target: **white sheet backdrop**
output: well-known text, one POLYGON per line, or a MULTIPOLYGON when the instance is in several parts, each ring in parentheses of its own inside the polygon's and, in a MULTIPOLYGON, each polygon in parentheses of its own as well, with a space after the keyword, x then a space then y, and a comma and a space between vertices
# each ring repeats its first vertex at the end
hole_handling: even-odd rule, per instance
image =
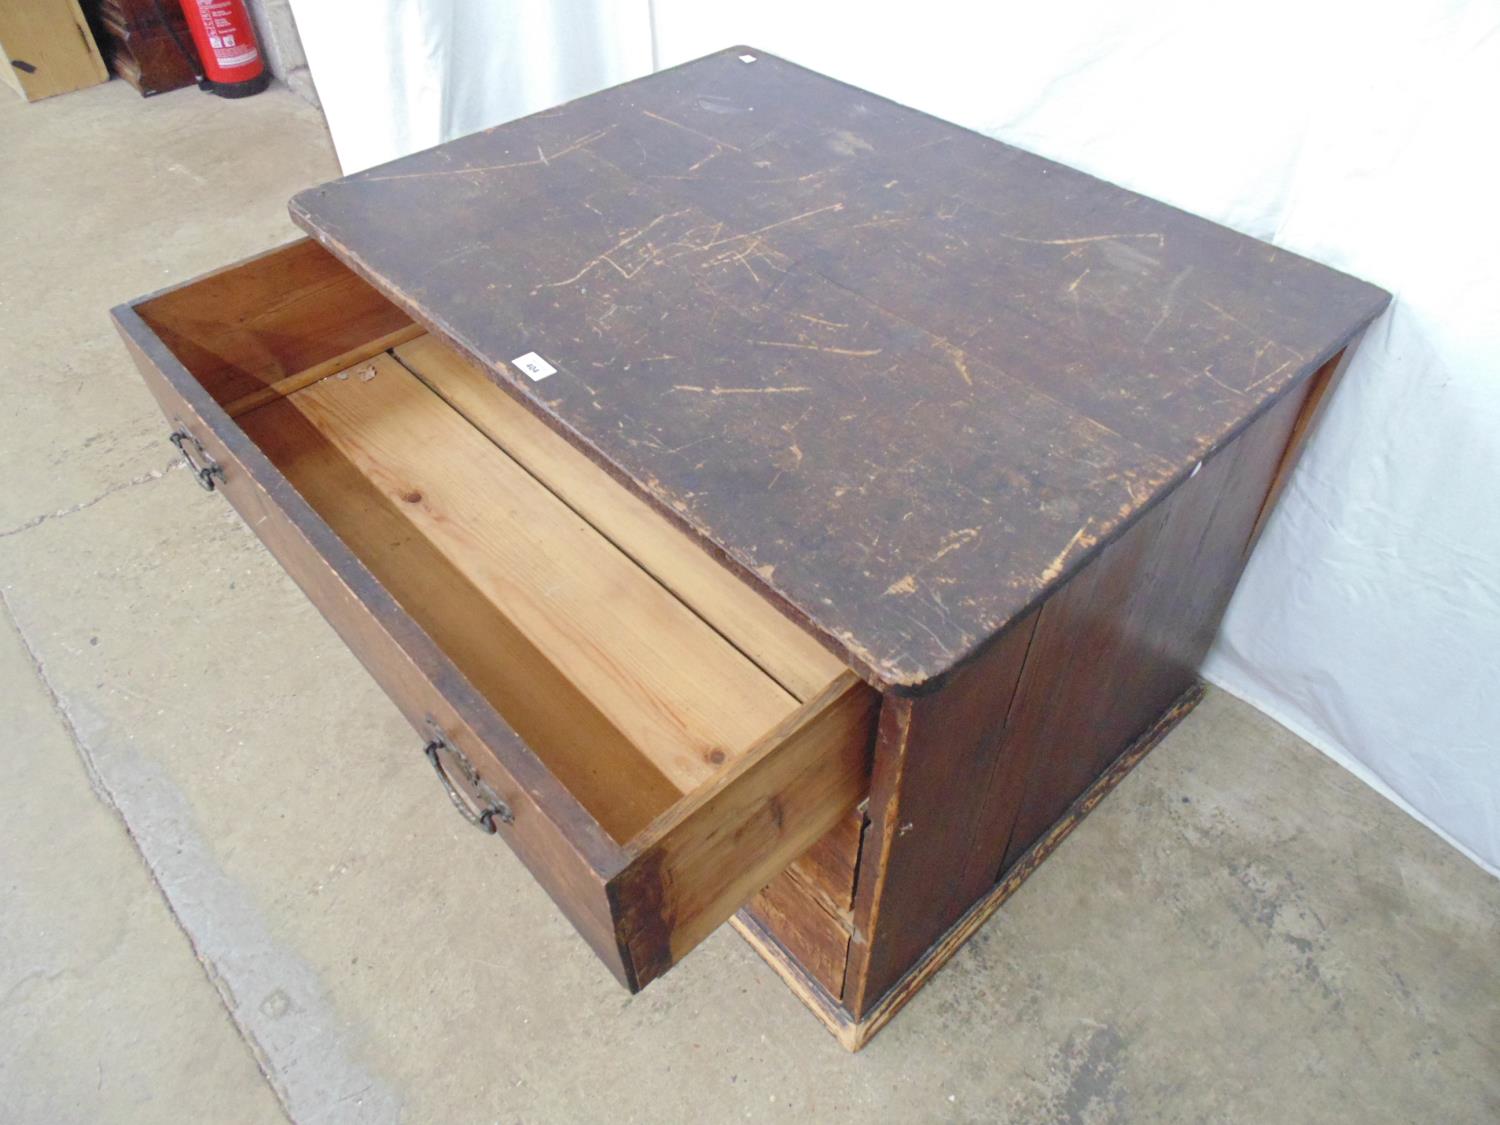
POLYGON ((929 0, 915 6, 763 0, 753 5, 674 0, 542 0, 499 6, 448 0, 366 0, 356 21, 330 0, 292 0, 343 167, 351 171, 734 43, 746 42, 1202 214, 1374 281, 1397 294, 1393 308, 1373 326, 1254 556, 1205 671, 1210 679, 1270 713, 1428 823, 1492 872, 1500 874, 1500 245, 1496 115, 1500 108, 1500 2, 1273 0, 1229 6, 1159 0, 1086 0, 1045 6, 929 0))
POLYGON ((292 0, 293 12, 342 168, 350 173, 650 72, 653 64, 649 0, 517 0, 503 4, 469 0, 292 0))

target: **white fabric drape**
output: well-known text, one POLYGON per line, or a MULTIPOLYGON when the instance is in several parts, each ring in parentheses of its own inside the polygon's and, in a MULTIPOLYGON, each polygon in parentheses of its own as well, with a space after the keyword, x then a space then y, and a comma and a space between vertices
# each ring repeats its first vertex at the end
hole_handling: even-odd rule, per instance
POLYGON ((650 72, 652 64, 649 0, 513 0, 504 4, 471 0, 364 0, 357 4, 327 0, 291 0, 294 15, 342 169, 350 173, 650 72))
POLYGON ((753 4, 544 2, 505 5, 369 0, 352 39, 329 0, 293 0, 342 163, 350 170, 649 71, 653 59, 666 66, 736 43, 748 43, 1065 162, 1341 268, 1393 290, 1397 302, 1371 330, 1260 543, 1205 670, 1209 678, 1278 718, 1430 824, 1490 870, 1500 873, 1500 226, 1496 219, 1496 114, 1500 109, 1500 3, 1268 0, 1252 5, 1209 5, 1163 0, 1022 5, 929 0, 921 5, 823 4, 769 0, 753 4))

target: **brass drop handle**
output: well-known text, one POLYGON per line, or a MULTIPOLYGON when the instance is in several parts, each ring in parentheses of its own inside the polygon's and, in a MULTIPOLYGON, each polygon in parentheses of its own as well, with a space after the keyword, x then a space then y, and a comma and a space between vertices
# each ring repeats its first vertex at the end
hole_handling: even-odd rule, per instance
POLYGON ((224 469, 209 456, 201 443, 183 427, 170 434, 169 441, 179 451, 198 483, 204 490, 212 492, 216 490, 216 481, 225 479, 224 469))
POLYGON ((462 752, 439 734, 426 744, 423 752, 433 767, 451 803, 465 820, 487 834, 496 834, 496 822, 512 824, 515 816, 510 808, 479 776, 462 752), (450 776, 443 762, 442 751, 446 751, 456 761, 468 784, 461 789, 450 776))

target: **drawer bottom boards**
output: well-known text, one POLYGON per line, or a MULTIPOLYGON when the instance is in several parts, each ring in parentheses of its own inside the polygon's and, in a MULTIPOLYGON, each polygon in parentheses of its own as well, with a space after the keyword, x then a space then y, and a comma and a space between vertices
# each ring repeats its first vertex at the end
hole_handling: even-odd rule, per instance
POLYGON ((614 839, 629 840, 681 797, 710 778, 788 714, 799 701, 609 543, 528 472, 451 404, 478 372, 453 362, 426 336, 240 416, 238 423, 421 626, 441 642, 460 669, 614 839))

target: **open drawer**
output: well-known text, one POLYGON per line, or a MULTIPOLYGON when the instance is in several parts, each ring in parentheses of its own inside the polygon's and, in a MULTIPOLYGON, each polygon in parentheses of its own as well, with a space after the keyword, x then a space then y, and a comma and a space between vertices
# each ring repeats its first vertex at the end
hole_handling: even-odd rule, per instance
POLYGON ((417 728, 440 779, 467 818, 505 838, 622 982, 637 990, 674 963, 848 814, 866 794, 877 695, 726 567, 596 465, 471 363, 423 330, 315 243, 305 240, 115 310, 115 320, 201 484, 223 492, 417 728))

